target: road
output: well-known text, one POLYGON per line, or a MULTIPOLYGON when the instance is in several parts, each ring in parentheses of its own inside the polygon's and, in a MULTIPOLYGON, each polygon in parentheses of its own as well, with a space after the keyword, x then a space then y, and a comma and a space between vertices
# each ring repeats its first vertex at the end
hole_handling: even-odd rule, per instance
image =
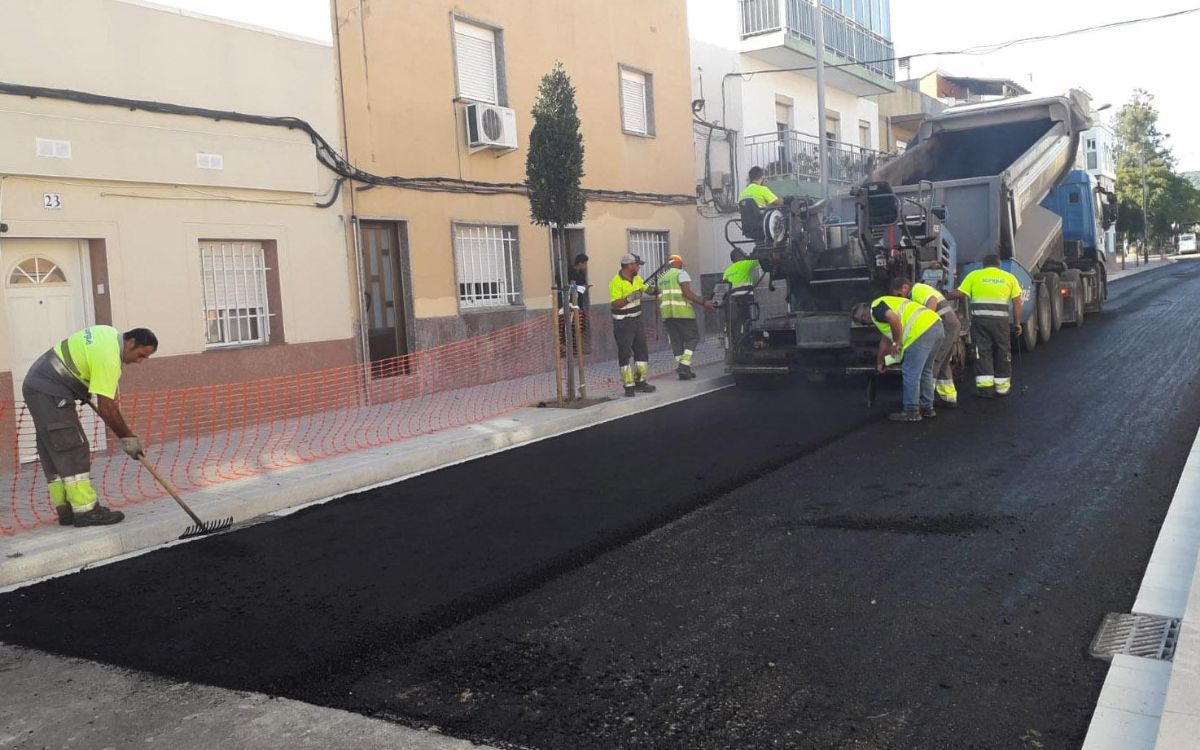
POLYGON ((33 586, 0 597, 3 641, 218 686, 257 691, 381 717, 503 747, 574 750, 604 748, 1070 748, 1082 741, 1106 668, 1085 651, 1104 612, 1128 611, 1200 419, 1200 336, 1191 301, 1200 297, 1200 264, 1179 264, 1115 282, 1108 309, 1016 363, 1014 396, 994 403, 971 399, 929 424, 894 424, 883 419, 886 403, 867 411, 860 383, 756 392, 733 389, 465 464, 248 528, 33 586))

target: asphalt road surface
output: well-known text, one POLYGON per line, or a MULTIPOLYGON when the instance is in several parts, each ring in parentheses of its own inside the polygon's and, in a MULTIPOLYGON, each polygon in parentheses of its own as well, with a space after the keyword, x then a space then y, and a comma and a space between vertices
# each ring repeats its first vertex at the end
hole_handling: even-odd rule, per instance
POLYGON ((225 687, 254 690, 381 717, 499 746, 562 750, 641 748, 1072 748, 1081 743, 1107 667, 1085 651, 1105 612, 1128 611, 1200 419, 1199 264, 1179 264, 1115 282, 1107 309, 1016 362, 1014 396, 991 403, 964 396, 964 407, 921 425, 886 422, 887 402, 866 410, 861 382, 757 392, 733 389, 447 469, 260 525, 40 584, 0 597, 0 640, 225 687))

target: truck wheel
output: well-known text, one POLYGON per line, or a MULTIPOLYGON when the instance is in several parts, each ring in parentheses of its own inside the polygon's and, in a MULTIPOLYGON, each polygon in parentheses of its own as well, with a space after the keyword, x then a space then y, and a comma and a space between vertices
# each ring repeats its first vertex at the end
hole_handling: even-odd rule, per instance
POLYGON ((1051 288, 1045 282, 1037 286, 1037 308, 1035 312, 1037 319, 1037 333, 1040 344, 1048 344, 1053 331, 1052 324, 1052 303, 1051 288))
POLYGON ((1055 273, 1048 273, 1043 276, 1043 282, 1049 291, 1050 299, 1051 327, 1052 331, 1057 331, 1061 329, 1063 322, 1063 300, 1060 289, 1061 283, 1060 277, 1055 273))
POLYGON ((1069 298, 1069 302, 1072 306, 1073 316, 1073 320, 1071 324, 1075 327, 1079 327, 1083 325, 1084 320, 1085 308, 1083 296, 1083 281, 1079 270, 1075 269, 1068 269, 1063 275, 1063 282, 1072 285, 1072 293, 1069 298))
MULTIPOLYGON (((1023 325, 1022 333, 1018 338, 1018 344, 1023 351, 1033 351, 1036 347, 1038 340, 1038 326, 1037 324, 1039 315, 1036 309, 1030 317, 1028 322, 1023 325)), ((1035 295, 1033 299, 1038 299, 1035 295)))

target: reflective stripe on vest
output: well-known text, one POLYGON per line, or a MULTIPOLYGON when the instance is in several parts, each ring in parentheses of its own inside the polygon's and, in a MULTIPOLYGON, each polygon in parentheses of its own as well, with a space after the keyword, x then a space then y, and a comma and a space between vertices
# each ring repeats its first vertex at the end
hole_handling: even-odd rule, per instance
POLYGON ((641 313, 641 306, 640 302, 631 304, 619 309, 612 310, 612 316, 614 320, 621 320, 640 317, 641 313))
POLYGON ((966 276, 959 288, 967 293, 970 300, 970 311, 973 316, 996 318, 1009 318, 1010 301, 1016 297, 1012 293, 1015 289, 1019 296, 1020 290, 1019 282, 1013 275, 999 267, 986 267, 972 271, 966 276))
POLYGON ((934 287, 930 285, 922 283, 916 283, 911 288, 910 296, 912 300, 922 305, 928 306, 927 303, 930 296, 935 297, 940 304, 945 301, 945 296, 934 287))
MULTIPOLYGON (((874 300, 870 306, 872 310, 881 302, 885 304, 900 317, 902 328, 902 350, 905 349, 931 327, 941 320, 939 316, 931 310, 910 300, 898 297, 884 296, 874 300)), ((872 317, 873 322, 885 338, 891 338, 891 327, 887 322, 882 323, 872 317)))
POLYGON ((660 277, 659 282, 661 315, 663 319, 673 318, 678 319, 693 319, 697 316, 691 304, 684 295, 681 284, 679 281, 680 269, 671 268, 660 277))

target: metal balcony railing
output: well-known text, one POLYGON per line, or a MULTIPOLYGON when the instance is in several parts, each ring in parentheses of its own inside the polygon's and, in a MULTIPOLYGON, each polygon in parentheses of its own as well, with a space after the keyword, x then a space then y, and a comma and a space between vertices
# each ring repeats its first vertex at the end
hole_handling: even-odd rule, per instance
MULTIPOLYGON (((820 181, 819 155, 820 149, 817 136, 795 131, 782 131, 746 136, 745 141, 749 166, 762 166, 768 179, 791 179, 816 183, 820 181)), ((860 183, 891 156, 875 150, 842 142, 830 141, 828 145, 830 182, 848 185, 860 183)))
MULTIPOLYGON (((872 71, 891 79, 895 78, 894 46, 890 41, 829 8, 822 6, 824 42, 827 51, 851 62, 855 62, 872 71)), ((779 31, 785 28, 788 35, 815 44, 815 29, 816 7, 811 0, 741 0, 742 38, 779 31)))

